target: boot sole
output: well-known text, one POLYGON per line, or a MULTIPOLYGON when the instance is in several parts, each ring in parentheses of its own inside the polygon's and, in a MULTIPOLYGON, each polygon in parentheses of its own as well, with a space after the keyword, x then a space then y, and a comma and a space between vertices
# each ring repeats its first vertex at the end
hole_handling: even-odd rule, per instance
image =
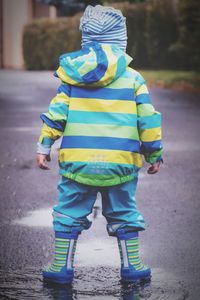
POLYGON ((136 284, 147 283, 151 281, 151 276, 152 275, 140 278, 132 278, 134 279, 126 278, 121 278, 121 282, 126 284, 131 283, 136 284))
POLYGON ((43 277, 43 281, 47 283, 51 283, 62 284, 71 284, 73 280, 65 279, 61 279, 51 278, 43 277))
POLYGON ((43 279, 45 282, 52 283, 64 284, 68 284, 72 283, 74 275, 72 274, 61 274, 64 276, 58 275, 60 274, 52 273, 52 274, 49 272, 44 271, 42 275, 43 275, 43 279))

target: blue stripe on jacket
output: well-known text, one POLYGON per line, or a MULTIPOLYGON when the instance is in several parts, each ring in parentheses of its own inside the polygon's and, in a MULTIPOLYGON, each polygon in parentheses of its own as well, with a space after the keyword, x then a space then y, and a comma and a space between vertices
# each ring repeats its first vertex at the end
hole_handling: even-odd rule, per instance
POLYGON ((106 88, 95 88, 91 89, 73 86, 71 88, 71 97, 84 98, 94 98, 99 99, 116 100, 134 100, 134 96, 133 89, 129 88, 118 89, 106 88))
POLYGON ((105 52, 103 51, 96 51, 97 65, 97 67, 89 72, 82 76, 82 80, 86 83, 91 83, 101 81, 99 80, 103 77, 107 70, 108 66, 108 59, 105 52))
POLYGON ((141 149, 141 153, 154 153, 152 152, 157 151, 161 149, 162 147, 161 140, 156 140, 158 141, 148 142, 142 142, 141 149))
POLYGON ((57 91, 57 93, 62 93, 62 92, 66 94, 68 96, 70 96, 70 86, 67 84, 63 84, 61 85, 60 85, 57 91))
POLYGON ((151 100, 149 94, 141 94, 137 96, 135 101, 136 101, 137 104, 151 104, 151 100))
POLYGON ((48 126, 54 129, 61 130, 59 131, 64 131, 64 124, 60 122, 56 121, 53 121, 48 118, 43 114, 41 115, 40 116, 41 120, 48 126))
POLYGON ((120 150, 132 152, 140 152, 140 142, 136 140, 122 138, 104 137, 83 136, 64 136, 61 145, 61 149, 68 148, 80 148, 101 149, 105 149, 120 150))

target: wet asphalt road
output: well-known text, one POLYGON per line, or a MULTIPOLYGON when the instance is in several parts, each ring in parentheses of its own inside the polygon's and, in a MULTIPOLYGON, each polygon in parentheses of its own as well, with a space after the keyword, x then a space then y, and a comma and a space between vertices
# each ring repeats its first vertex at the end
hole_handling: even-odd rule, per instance
POLYGON ((105 228, 105 221, 101 215, 100 205, 100 194, 97 200, 96 207, 91 218, 94 222, 92 228, 81 235, 77 249, 77 253, 75 261, 76 269, 76 278, 72 287, 45 286, 42 282, 41 270, 44 265, 51 260, 53 252, 53 233, 51 227, 50 209, 56 202, 57 193, 56 186, 58 179, 57 155, 58 141, 52 153, 51 171, 43 171, 37 168, 35 162, 35 147, 40 131, 39 113, 46 111, 49 101, 54 95, 59 82, 51 76, 51 72, 0 71, 0 210, 0 299, 80 299, 115 299, 132 300, 139 299, 200 300, 200 294, 200 163, 199 123, 200 107, 199 96, 192 94, 161 89, 152 88, 151 93, 154 105, 163 115, 163 129, 165 153, 164 158, 164 164, 160 173, 152 176, 147 175, 145 167, 141 172, 137 195, 138 206, 146 219, 147 230, 141 234, 141 253, 145 263, 152 267, 153 275, 151 283, 138 286, 122 286, 119 280, 119 259, 116 240, 107 236, 105 228))

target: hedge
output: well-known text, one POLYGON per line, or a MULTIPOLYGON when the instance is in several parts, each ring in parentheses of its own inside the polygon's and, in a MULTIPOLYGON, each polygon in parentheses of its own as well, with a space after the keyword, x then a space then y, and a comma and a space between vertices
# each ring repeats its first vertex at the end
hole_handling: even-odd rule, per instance
MULTIPOLYGON (((128 38, 128 46, 127 51, 133 58, 132 66, 136 68, 151 69, 198 69, 199 65, 198 47, 192 50, 183 37, 183 27, 182 14, 184 10, 181 6, 175 6, 174 0, 149 0, 142 3, 133 3, 125 2, 109 4, 121 10, 127 20, 128 38), (187 60, 185 64, 186 58, 185 52, 190 56, 188 51, 195 52, 194 59, 187 60), (187 51, 183 52, 187 48, 187 51)), ((59 18, 55 20, 43 19, 36 20, 26 26, 24 30, 23 41, 23 46, 25 65, 28 70, 37 70, 56 69, 58 62, 58 58, 60 54, 80 49, 80 43, 81 39, 79 30, 80 14, 73 17, 59 18)), ((190 31, 190 42, 197 39, 192 38, 193 32, 190 31)), ((187 0, 178 0, 181 2, 187 2, 187 0)), ((194 30, 199 34, 199 29, 194 30)), ((194 6, 194 11, 198 10, 194 6)), ((198 27, 200 23, 195 23, 198 27)), ((197 0, 191 0, 194 2, 197 0)))
POLYGON ((179 37, 177 41, 171 48, 171 50, 176 56, 180 66, 181 66, 185 69, 188 69, 200 71, 200 56, 199 52, 200 44, 200 9, 199 0, 179 0, 179 16, 178 21, 179 37))
POLYGON ((146 41, 148 52, 148 58, 150 62, 152 68, 157 69, 161 67, 166 67, 174 69, 178 68, 178 66, 175 58, 170 50, 171 46, 175 43, 178 38, 178 20, 177 15, 174 9, 174 5, 173 1, 153 0, 149 6, 147 15, 146 24, 146 41))
POLYGON ((143 67, 147 68, 149 64, 148 63, 147 51, 146 42, 146 38, 145 34, 146 30, 146 17, 147 15, 146 4, 130 4, 126 2, 124 3, 119 3, 112 5, 116 8, 121 10, 124 16, 126 16, 127 31, 128 35, 128 40, 127 51, 133 58, 133 65, 139 67, 139 68, 143 67))
POLYGON ((51 70, 56 68, 58 64, 58 57, 62 54, 69 51, 73 51, 80 48, 80 43, 81 39, 79 31, 79 23, 80 15, 76 15, 75 17, 65 18, 59 18, 54 20, 48 19, 42 19, 36 20, 26 25, 24 29, 23 38, 23 52, 25 64, 26 69, 31 70, 51 70))

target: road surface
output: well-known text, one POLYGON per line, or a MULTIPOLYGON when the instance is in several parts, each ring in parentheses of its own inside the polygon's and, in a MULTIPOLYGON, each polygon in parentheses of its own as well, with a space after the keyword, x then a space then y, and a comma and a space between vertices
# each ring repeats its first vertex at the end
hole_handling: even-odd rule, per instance
POLYGON ((41 274, 42 267, 50 261, 53 255, 53 232, 51 226, 51 208, 56 203, 57 193, 56 184, 59 179, 57 163, 57 150, 60 144, 57 142, 52 152, 51 171, 43 171, 37 168, 35 161, 35 154, 36 144, 40 131, 41 122, 39 118, 40 113, 45 112, 50 100, 54 95, 59 82, 48 72, 0 71, 0 80, 0 210, 0 299, 75 299, 82 300, 86 299, 135 300, 141 299, 200 300, 200 294, 200 185, 200 128, 199 124, 200 104, 198 95, 155 88, 150 90, 154 105, 163 115, 163 142, 165 150, 164 161, 160 174, 150 175, 146 174, 147 164, 141 171, 137 194, 138 207, 145 218, 147 225, 146 231, 140 234, 141 248, 141 255, 145 263, 152 267, 153 275, 151 283, 140 286, 123 286, 119 280, 119 255, 115 238, 108 237, 105 229, 106 223, 101 214, 101 197, 99 193, 94 211, 90 218, 94 221, 91 229, 82 233, 79 240, 75 262, 76 268, 76 277, 72 287, 43 286, 41 274))

